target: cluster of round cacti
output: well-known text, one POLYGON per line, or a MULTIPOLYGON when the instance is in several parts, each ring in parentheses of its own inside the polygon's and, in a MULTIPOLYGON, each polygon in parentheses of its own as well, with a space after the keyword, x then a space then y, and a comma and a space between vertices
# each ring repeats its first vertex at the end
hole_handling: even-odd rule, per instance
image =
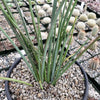
MULTIPOLYGON (((85 13, 81 14, 79 18, 79 20, 83 22, 83 23, 80 23, 83 24, 84 23, 85 24, 87 24, 90 28, 95 26, 96 24, 96 19, 95 21, 96 17, 96 14, 92 12, 91 12, 87 14, 85 13)), ((76 27, 79 29, 81 28, 76 27)), ((86 26, 87 25, 85 25, 85 26, 86 26)))
POLYGON ((96 70, 98 67, 99 65, 100 67, 99 63, 99 61, 100 63, 99 58, 95 57, 91 59, 89 63, 89 67, 93 70, 96 70))
POLYGON ((33 10, 34 8, 34 12, 36 15, 37 16, 36 12, 37 12, 39 17, 40 17, 41 20, 40 20, 42 24, 47 25, 48 23, 49 25, 51 21, 52 9, 53 9, 51 5, 52 4, 48 4, 52 2, 52 0, 36 0, 37 5, 35 7, 35 4, 33 10))
POLYGON ((74 10, 74 12, 75 14, 73 16, 72 18, 71 16, 70 22, 71 24, 75 23, 71 20, 74 20, 74 17, 75 15, 76 17, 75 13, 76 15, 77 14, 78 17, 79 15, 78 20, 76 26, 75 26, 78 31, 79 31, 78 34, 78 38, 81 39, 85 39, 83 38, 87 35, 85 33, 87 32, 82 32, 88 29, 89 27, 91 30, 91 32, 89 32, 89 35, 94 36, 96 36, 98 33, 100 29, 100 18, 97 18, 95 13, 91 12, 83 12, 82 14, 77 11, 79 10, 74 10))
MULTIPOLYGON (((91 29, 92 27, 92 31, 89 33, 93 36, 96 36, 99 31, 100 21, 100 17, 98 20, 95 13, 91 12, 81 12, 81 10, 76 6, 72 13, 72 15, 69 21, 69 24, 66 29, 67 34, 71 29, 73 24, 74 24, 75 18, 77 15, 78 19, 75 26, 78 31, 78 39, 83 40, 85 38, 86 34, 85 30, 88 25, 91 29)), ((36 12, 36 8, 37 9, 39 17, 42 19, 40 20, 42 24, 49 24, 51 22, 52 8, 52 4, 53 0, 36 0, 36 1, 38 5, 35 7, 34 5, 34 9, 36 12)), ((62 0, 59 0, 57 3, 57 6, 58 8, 62 0)), ((66 2, 66 11, 68 7, 69 6, 69 2, 66 2)), ((58 30, 58 27, 56 30, 56 37, 58 33, 57 34, 58 30)), ((64 8, 65 7, 62 7, 62 13, 64 8)), ((71 10, 73 6, 71 6, 70 9, 71 10)), ((59 26, 59 23, 57 23, 57 26, 59 26)), ((58 22, 59 18, 59 16, 57 19, 58 22)), ((65 10, 64 14, 66 12, 65 10)), ((68 16, 70 14, 69 12, 68 16)), ((74 5, 74 0, 73 3, 74 5)), ((92 47, 93 48, 96 46, 92 47)))

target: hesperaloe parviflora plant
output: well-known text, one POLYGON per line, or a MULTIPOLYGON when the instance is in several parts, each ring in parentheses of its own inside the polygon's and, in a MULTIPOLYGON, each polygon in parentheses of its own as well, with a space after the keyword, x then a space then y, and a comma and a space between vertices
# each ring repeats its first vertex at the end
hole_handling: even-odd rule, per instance
MULTIPOLYGON (((36 81, 38 81, 40 85, 41 89, 42 87, 43 89, 42 84, 45 81, 49 84, 55 85, 60 76, 79 58, 92 44, 100 38, 100 36, 99 36, 94 40, 78 55, 77 55, 86 42, 73 54, 69 58, 70 58, 68 61, 68 58, 66 63, 67 64, 63 64, 66 60, 66 56, 69 50, 69 49, 73 35, 74 28, 75 24, 77 18, 75 18, 74 24, 69 32, 66 32, 66 29, 69 24, 69 21, 72 14, 74 8, 77 2, 77 0, 74 1, 73 7, 71 6, 73 2, 73 0, 70 0, 69 3, 67 10, 66 11, 66 6, 67 0, 61 0, 63 1, 59 3, 59 1, 60 0, 54 0, 53 3, 53 8, 52 12, 51 25, 48 36, 46 42, 43 47, 43 43, 40 28, 39 23, 40 25, 40 19, 38 15, 38 11, 36 9, 37 20, 38 24, 38 28, 36 25, 35 19, 35 16, 33 12, 31 0, 27 0, 29 3, 29 7, 31 15, 32 23, 33 23, 34 31, 37 41, 38 44, 37 47, 35 47, 30 37, 30 35, 26 26, 26 23, 23 17, 22 9, 20 7, 17 0, 14 0, 14 2, 16 6, 20 16, 25 32, 25 34, 23 34, 23 32, 19 27, 16 21, 5 0, 0 0, 3 2, 1 3, 0 4, 0 9, 2 10, 3 14, 8 22, 16 37, 20 43, 22 47, 25 51, 27 55, 29 62, 27 60, 20 51, 19 49, 12 40, 6 32, 0 27, 0 29, 13 45, 19 53, 27 65, 36 81), (58 16, 59 18, 58 33, 56 37, 56 24, 56 23, 58 16), (64 51, 64 48, 66 44, 67 40, 69 41, 67 45, 66 51, 64 51), (57 6, 57 1, 59 4, 59 6, 58 8, 57 6), (62 65, 64 66, 62 68, 62 65), (69 40, 70 37, 70 42, 69 40), (71 59, 73 59, 74 57, 74 60, 71 59), (56 38, 56 41, 55 39, 56 38)), ((14 81, 26 84, 24 82, 14 79, 1 77, 0 79, 8 80, 10 81, 14 81)), ((27 84, 27 85, 31 85, 29 84, 27 84)), ((36 7, 36 4, 35 5, 36 7)))

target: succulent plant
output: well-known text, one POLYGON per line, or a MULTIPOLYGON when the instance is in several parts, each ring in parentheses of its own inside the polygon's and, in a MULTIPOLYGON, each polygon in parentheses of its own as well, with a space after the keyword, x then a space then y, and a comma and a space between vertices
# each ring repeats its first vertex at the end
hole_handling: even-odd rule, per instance
POLYGON ((46 0, 47 3, 51 3, 53 1, 51 0, 46 0))
POLYGON ((35 1, 39 4, 44 4, 46 2, 43 0, 37 0, 35 1))
POLYGON ((87 22, 87 24, 91 27, 92 27, 96 25, 96 21, 93 19, 89 19, 87 22))
POLYGON ((44 24, 49 24, 51 21, 50 17, 46 17, 42 19, 44 20, 40 21, 44 24))
POLYGON ((88 14, 88 18, 91 19, 96 19, 96 14, 92 12, 91 12, 89 13, 88 14))
POLYGON ((42 9, 41 8, 38 12, 38 15, 41 17, 45 17, 46 16, 46 12, 42 9))
POLYGON ((74 9, 72 15, 75 16, 79 16, 80 15, 80 11, 78 9, 74 9))
POLYGON ((92 30, 92 36, 96 36, 99 31, 99 29, 98 25, 95 25, 92 30))
POLYGON ((81 14, 79 18, 81 21, 87 21, 88 20, 88 16, 85 14, 81 14))
POLYGON ((98 26, 99 25, 100 27, 100 18, 98 18, 96 22, 98 26))
MULTIPOLYGON (((48 34, 40 31, 40 20, 38 16, 38 15, 44 17, 45 15, 45 11, 41 9, 38 10, 37 17, 33 17, 36 15, 34 15, 31 0, 28 0, 29 4, 30 11, 31 15, 32 22, 34 30, 35 37, 37 41, 37 48, 33 43, 33 42, 30 37, 30 35, 28 31, 27 25, 23 17, 23 14, 18 4, 17 0, 14 0, 14 4, 15 3, 20 16, 20 18, 23 24, 24 30, 21 29, 14 18, 13 14, 12 13, 8 7, 5 1, 6 0, 0 0, 3 2, 1 3, 0 4, 0 8, 4 14, 3 14, 7 20, 12 29, 13 33, 17 36, 16 37, 19 41, 22 47, 25 51, 27 55, 28 61, 24 56, 20 51, 20 50, 14 42, 10 37, 3 29, 1 26, 0 29, 3 33, 8 39, 16 49, 19 53, 23 59, 26 63, 36 81, 40 84, 41 89, 43 89, 42 83, 46 81, 48 84, 56 85, 56 83, 63 73, 67 71, 74 62, 81 57, 83 53, 87 51, 88 48, 100 38, 100 35, 99 35, 81 52, 79 56, 77 56, 77 54, 80 50, 86 43, 85 43, 80 47, 63 67, 62 66, 65 61, 66 57, 66 55, 70 49, 71 41, 73 41, 73 33, 75 25, 76 19, 78 18, 75 18, 75 22, 74 22, 73 26, 69 26, 69 29, 68 26, 70 24, 66 24, 68 23, 74 9, 77 2, 77 0, 75 0, 75 3, 73 4, 73 8, 70 12, 70 8, 73 0, 69 0, 69 6, 66 12, 66 14, 71 13, 70 16, 61 16, 59 20, 58 33, 57 39, 55 42, 55 33, 57 17, 61 15, 61 10, 64 4, 66 4, 67 0, 63 0, 60 5, 58 9, 57 6, 57 4, 58 0, 51 0, 54 1, 53 5, 53 9, 51 21, 51 25, 49 31, 48 29, 48 34), (64 51, 64 48, 66 45, 66 41, 68 41, 67 49, 68 50, 64 51), (43 44, 42 38, 46 37, 46 43, 43 44), (71 31, 66 33, 66 27, 68 32, 70 30, 71 31), (37 20, 37 25, 36 22, 36 18, 37 20), (25 30, 25 34, 23 34, 24 32, 25 30), (59 55, 59 51, 61 51, 60 53, 59 55), (61 47, 62 45, 62 49, 61 47), (73 59, 75 60, 72 60, 73 59)), ((4 77, 0 77, 0 78, 4 80, 15 81, 26 84, 30 86, 34 86, 31 84, 27 83, 23 81, 12 79, 10 78, 8 79, 4 77)), ((38 2, 42 2, 45 0, 35 0, 38 2)), ((83 27, 82 25, 81 23, 81 27, 83 27)), ((65 12, 65 9, 64 10, 65 12)), ((85 26, 84 27, 85 29, 85 26)))
POLYGON ((97 48, 98 43, 96 42, 92 45, 91 45, 89 49, 93 51, 94 50, 98 49, 97 48))
POLYGON ((47 11, 48 14, 51 15, 52 15, 52 7, 50 7, 47 11))
POLYGON ((85 30, 85 23, 83 22, 78 22, 77 24, 77 28, 80 29, 85 30))
POLYGON ((75 17, 71 17, 69 21, 69 23, 73 24, 75 20, 75 17))
POLYGON ((34 10, 38 10, 37 11, 41 10, 41 6, 37 5, 35 7, 34 5, 34 10))
POLYGON ((68 25, 66 29, 66 32, 69 32, 71 30, 72 26, 70 25, 68 25))
POLYGON ((50 8, 50 5, 48 4, 44 4, 43 7, 44 10, 46 10, 50 8))
POLYGON ((86 34, 87 33, 83 30, 80 30, 78 35, 78 39, 83 40, 85 38, 86 34))
POLYGON ((98 68, 99 64, 99 58, 95 57, 91 59, 89 65, 90 68, 94 70, 96 70, 98 68))
POLYGON ((32 5, 36 4, 36 2, 35 1, 31 1, 32 5))

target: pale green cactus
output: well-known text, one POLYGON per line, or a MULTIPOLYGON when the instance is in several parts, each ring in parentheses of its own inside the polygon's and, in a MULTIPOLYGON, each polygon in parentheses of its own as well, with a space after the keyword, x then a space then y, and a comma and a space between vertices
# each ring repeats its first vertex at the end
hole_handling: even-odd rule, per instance
POLYGON ((84 40, 83 39, 85 38, 86 34, 87 33, 83 30, 80 30, 79 34, 78 35, 78 39, 84 40))
POLYGON ((97 19, 96 23, 98 23, 96 24, 100 26, 100 18, 98 19, 97 19))
POLYGON ((92 12, 91 11, 88 15, 88 18, 91 19, 96 19, 96 14, 92 12))
POLYGON ((87 22, 87 23, 90 27, 94 27, 96 25, 96 21, 93 19, 89 19, 87 22))
POLYGON ((92 45, 91 45, 89 49, 93 51, 94 50, 98 49, 97 48, 98 43, 96 42, 92 45))
POLYGON ((99 58, 95 57, 94 59, 93 57, 90 61, 89 67, 93 70, 96 70, 99 65, 99 58))
POLYGON ((87 21, 88 20, 88 16, 85 14, 81 14, 79 18, 81 21, 87 21))
POLYGON ((92 30, 92 36, 96 36, 99 31, 99 29, 98 25, 95 25, 92 30))
POLYGON ((77 27, 80 31, 81 28, 81 30, 85 30, 86 25, 85 24, 84 22, 79 22, 77 23, 77 27))

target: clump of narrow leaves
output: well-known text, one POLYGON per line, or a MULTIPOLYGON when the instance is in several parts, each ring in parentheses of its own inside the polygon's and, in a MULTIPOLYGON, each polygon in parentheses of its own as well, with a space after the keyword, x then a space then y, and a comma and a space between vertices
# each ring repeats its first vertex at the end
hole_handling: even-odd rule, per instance
MULTIPOLYGON (((66 70, 83 54, 92 44, 100 38, 100 36, 99 36, 93 41, 79 54, 79 52, 83 46, 84 46, 87 41, 71 56, 68 58, 66 63, 65 63, 66 59, 66 55, 68 54, 69 48, 71 44, 75 23, 77 18, 75 18, 75 20, 71 29, 69 32, 66 32, 67 27, 69 24, 70 17, 72 16, 72 13, 77 2, 77 0, 75 0, 74 5, 73 2, 73 0, 70 0, 69 3, 67 10, 66 11, 66 6, 67 0, 61 0, 63 1, 59 3, 59 0, 54 0, 53 3, 53 8, 52 12, 51 25, 47 39, 45 44, 43 44, 40 28, 39 23, 40 23, 40 19, 38 15, 38 11, 36 10, 38 26, 37 28, 36 23, 34 17, 35 16, 32 9, 32 4, 31 0, 28 0, 29 4, 30 14, 31 12, 31 17, 38 45, 35 47, 30 37, 30 35, 26 26, 26 23, 23 17, 23 15, 20 6, 17 1, 18 0, 14 0, 14 2, 16 6, 20 16, 25 32, 25 34, 23 34, 23 32, 19 27, 8 6, 5 0, 0 0, 3 2, 1 3, 0 4, 0 8, 2 11, 11 28, 16 36, 22 47, 25 51, 27 55, 29 62, 27 60, 20 51, 19 49, 14 43, 5 31, 0 27, 0 29, 13 45, 19 53, 23 59, 26 63, 36 81, 38 81, 42 89, 42 84, 45 80, 48 84, 52 84, 55 85, 57 81, 66 70), (57 29, 56 23, 58 16, 59 18, 59 22, 57 34, 56 36, 56 27, 57 29), (66 50, 67 51, 64 51, 64 47, 65 47, 67 40, 68 42, 66 50), (58 8, 57 6, 57 2, 60 4, 58 8), (74 60, 71 59, 75 58, 74 59, 74 60), (73 5, 72 7, 72 3, 73 5), (5 10, 4 8, 5 6, 5 10), (65 64, 63 64, 64 62, 65 64), (80 55, 77 55, 78 54, 80 55), (63 65, 63 68, 62 66, 63 65)), ((9 82, 10 81, 14 81, 22 83, 21 81, 9 79, 9 82)), ((1 79, 3 79, 8 80, 7 78, 0 78, 1 79)), ((31 84, 26 84, 29 85, 31 84)), ((27 83, 25 83, 23 82, 25 84, 27 83)), ((36 4, 35 5, 36 7, 36 4)))

